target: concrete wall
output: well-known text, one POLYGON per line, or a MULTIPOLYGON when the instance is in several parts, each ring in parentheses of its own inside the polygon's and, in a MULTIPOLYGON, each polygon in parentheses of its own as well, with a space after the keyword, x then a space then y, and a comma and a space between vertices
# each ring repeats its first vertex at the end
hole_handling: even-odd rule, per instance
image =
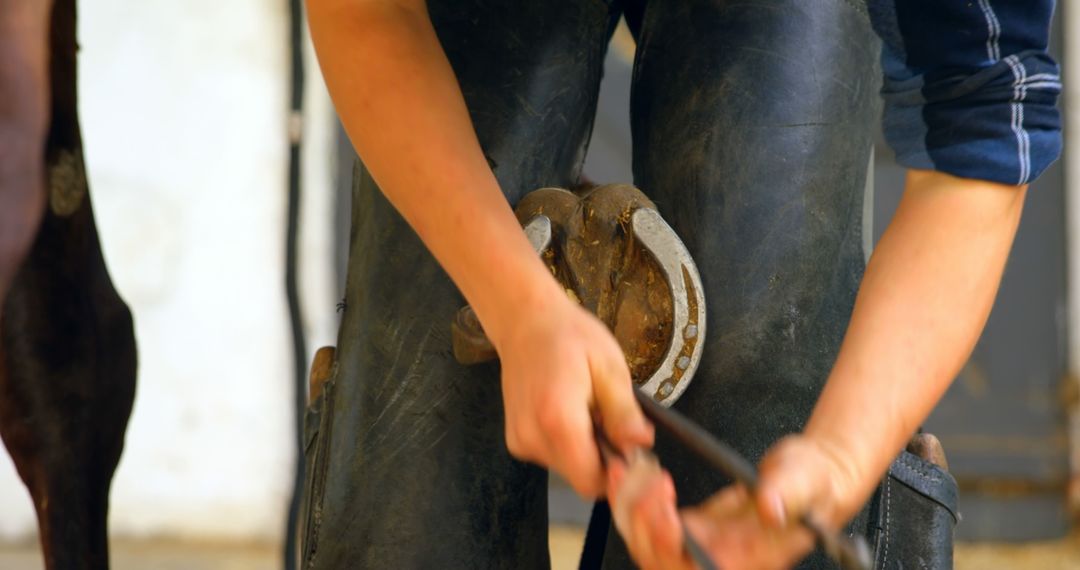
POLYGON ((1072 478, 1070 488, 1070 498, 1074 514, 1080 516, 1080 167, 1080 145, 1067 143, 1080 135, 1080 114, 1074 111, 1080 108, 1080 44, 1077 34, 1080 30, 1080 10, 1075 3, 1059 2, 1058 7, 1063 18, 1065 56, 1062 71, 1065 91, 1062 100, 1066 122, 1066 143, 1063 155, 1066 189, 1066 228, 1068 235, 1067 251, 1069 251, 1068 288, 1069 309, 1067 330, 1070 377, 1063 380, 1066 405, 1070 408, 1069 433, 1071 445, 1071 460, 1072 478))
MULTIPOLYGON (((292 471, 292 356, 283 286, 283 259, 286 198, 288 75, 287 5, 285 0, 143 0, 87 0, 80 2, 81 104, 89 177, 105 254, 117 287, 134 312, 139 349, 139 384, 125 451, 113 485, 111 523, 114 534, 278 540, 282 536, 292 471)), ((335 292, 331 262, 330 108, 317 77, 312 80, 313 114, 323 120, 307 123, 305 231, 301 239, 303 286, 311 348, 331 342, 336 333, 335 292)), ((36 530, 31 504, 5 453, 0 455, 0 538, 26 537, 36 530)))

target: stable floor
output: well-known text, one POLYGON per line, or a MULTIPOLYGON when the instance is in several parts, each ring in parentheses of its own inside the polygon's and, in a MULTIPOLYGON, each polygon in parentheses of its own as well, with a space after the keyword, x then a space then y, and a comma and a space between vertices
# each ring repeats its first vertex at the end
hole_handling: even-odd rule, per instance
MULTIPOLYGON (((243 545, 154 541, 116 541, 113 545, 113 570, 271 570, 279 568, 279 548, 275 545, 243 545)), ((1063 540, 1015 545, 987 543, 965 543, 957 545, 956 570, 1014 569, 1019 570, 1080 570, 1080 534, 1063 540)), ((562 526, 553 528, 551 534, 552 570, 568 570, 576 568, 577 558, 583 538, 583 531, 577 527, 562 526)), ((43 566, 35 544, 0 544, 0 570, 40 570, 43 566)))

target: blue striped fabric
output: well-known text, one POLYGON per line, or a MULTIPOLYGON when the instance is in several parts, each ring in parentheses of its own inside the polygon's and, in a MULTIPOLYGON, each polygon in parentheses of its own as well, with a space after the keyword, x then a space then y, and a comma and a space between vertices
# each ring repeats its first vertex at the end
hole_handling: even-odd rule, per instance
POLYGON ((1054 0, 868 0, 872 21, 883 41, 882 60, 884 75, 883 96, 885 103, 883 122, 886 137, 901 164, 914 168, 933 169, 959 176, 1012 184, 1030 183, 1058 157, 1062 147, 1061 120, 1056 104, 1061 87, 1058 65, 1047 53, 1050 23, 1054 7, 1054 0))

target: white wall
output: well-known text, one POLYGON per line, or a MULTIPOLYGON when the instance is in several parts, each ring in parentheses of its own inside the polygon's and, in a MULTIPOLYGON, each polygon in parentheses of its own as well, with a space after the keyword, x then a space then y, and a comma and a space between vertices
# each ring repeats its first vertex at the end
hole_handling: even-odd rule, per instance
MULTIPOLYGON (((283 289, 283 252, 286 196, 288 75, 287 8, 285 0, 140 0, 84 0, 80 3, 81 107, 90 182, 106 258, 118 289, 134 311, 139 351, 139 383, 124 454, 112 488, 111 527, 114 535, 280 540, 292 473, 291 348, 283 289)), ((332 341, 336 332, 332 275, 329 107, 317 76, 310 90, 319 121, 307 122, 305 232, 301 240, 305 298, 312 349, 332 341)), ((36 529, 31 504, 5 453, 0 455, 0 538, 26 537, 36 529)))

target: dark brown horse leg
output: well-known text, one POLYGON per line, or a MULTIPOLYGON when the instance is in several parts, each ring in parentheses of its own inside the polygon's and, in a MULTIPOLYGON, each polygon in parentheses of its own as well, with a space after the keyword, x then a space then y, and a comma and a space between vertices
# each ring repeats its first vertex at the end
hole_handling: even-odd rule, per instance
POLYGON ((48 204, 33 244, 13 278, 0 318, 0 432, 34 501, 47 568, 108 568, 108 551, 106 523, 110 482, 121 452, 135 386, 135 348, 130 313, 112 286, 101 253, 86 184, 76 104, 75 0, 55 0, 49 34, 50 120, 45 144, 36 148, 38 155, 44 150, 44 183, 48 204))

